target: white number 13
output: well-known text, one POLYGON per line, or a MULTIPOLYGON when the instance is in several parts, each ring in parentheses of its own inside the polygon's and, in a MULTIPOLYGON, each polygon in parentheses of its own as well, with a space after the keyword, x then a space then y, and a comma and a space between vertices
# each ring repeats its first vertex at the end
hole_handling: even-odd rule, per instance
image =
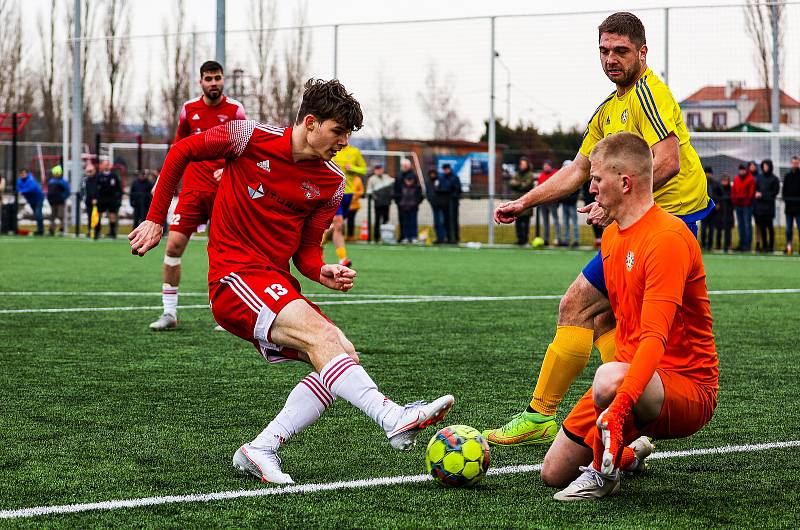
POLYGON ((268 294, 275 300, 279 300, 279 297, 287 294, 288 290, 281 285, 276 283, 265 289, 264 292, 268 294))

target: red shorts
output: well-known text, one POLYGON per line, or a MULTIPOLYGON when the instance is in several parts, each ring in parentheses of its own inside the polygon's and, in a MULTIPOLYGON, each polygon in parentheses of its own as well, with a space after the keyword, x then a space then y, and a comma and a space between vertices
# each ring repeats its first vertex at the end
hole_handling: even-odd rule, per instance
POLYGON ((175 209, 169 224, 169 229, 183 234, 189 237, 197 231, 198 226, 205 224, 211 219, 216 192, 212 192, 192 190, 184 190, 179 193, 175 209))
MULTIPOLYGON (((645 435, 657 439, 666 439, 687 437, 697 432, 711 420, 717 402, 715 389, 702 385, 676 372, 657 369, 664 388, 664 403, 657 419, 639 429, 641 435, 645 435)), ((597 417, 590 388, 578 402, 563 423, 563 429, 569 438, 581 444, 590 430, 595 428, 597 417)))
POLYGON ((300 299, 305 301, 320 314, 327 319, 320 309, 301 294, 299 282, 289 274, 272 269, 255 269, 230 273, 219 280, 209 283, 209 296, 212 313, 217 323, 233 334, 252 343, 266 360, 273 363, 300 359, 296 350, 275 344, 271 340, 270 330, 273 323, 280 312, 289 302, 300 299))

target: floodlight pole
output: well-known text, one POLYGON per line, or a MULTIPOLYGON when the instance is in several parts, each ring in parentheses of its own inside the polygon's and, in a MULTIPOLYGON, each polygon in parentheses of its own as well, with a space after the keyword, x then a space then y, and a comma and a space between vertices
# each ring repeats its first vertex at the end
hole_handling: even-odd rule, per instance
POLYGON ((225 14, 226 16, 225 0, 217 0, 216 5, 216 61, 220 63, 225 68, 226 43, 225 41, 226 25, 225 14))
MULTIPOLYGON (((771 108, 771 123, 773 132, 780 132, 780 90, 779 35, 778 17, 781 6, 774 4, 771 7, 772 51, 772 75, 771 108)), ((780 140, 776 138, 772 138, 771 143, 771 157, 774 163, 776 173, 778 173, 780 165, 780 140)))
POLYGON ((488 223, 488 245, 494 244, 494 221, 493 223, 495 181, 496 159, 495 101, 495 60, 496 56, 495 43, 495 17, 490 17, 491 26, 490 69, 490 110, 488 126, 488 223))
MULTIPOLYGON (((81 61, 81 0, 74 0, 74 37, 72 43, 73 72, 72 79, 72 114, 71 163, 70 182, 74 190, 78 188, 83 171, 81 155, 83 132, 82 128, 83 122, 83 105, 81 61)), ((80 205, 76 204, 78 210, 80 205)))
POLYGON ((334 29, 333 42, 333 79, 338 79, 338 40, 339 26, 334 24, 333 31, 334 29))

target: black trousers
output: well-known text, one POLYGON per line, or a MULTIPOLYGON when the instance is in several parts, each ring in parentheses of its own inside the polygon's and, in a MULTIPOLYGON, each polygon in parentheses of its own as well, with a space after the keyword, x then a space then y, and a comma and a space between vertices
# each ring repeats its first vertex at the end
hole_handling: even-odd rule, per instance
POLYGON ((374 209, 373 232, 372 240, 376 242, 381 240, 380 226, 388 222, 389 218, 390 205, 380 206, 375 205, 374 209))
POLYGON ((523 245, 527 244, 530 236, 530 230, 531 216, 521 216, 516 219, 515 223, 515 227, 517 240, 517 245, 523 245))

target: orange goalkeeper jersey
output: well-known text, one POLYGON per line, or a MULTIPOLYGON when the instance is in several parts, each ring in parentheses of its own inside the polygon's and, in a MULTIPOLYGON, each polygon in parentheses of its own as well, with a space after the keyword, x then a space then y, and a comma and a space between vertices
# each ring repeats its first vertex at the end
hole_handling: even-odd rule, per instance
POLYGON ((601 251, 609 299, 617 321, 615 361, 632 364, 618 392, 626 393, 636 402, 657 368, 677 372, 704 386, 718 389, 718 361, 712 329, 712 321, 700 246, 683 221, 664 211, 659 205, 654 205, 644 216, 631 226, 620 230, 618 223, 612 223, 603 234, 601 251))

